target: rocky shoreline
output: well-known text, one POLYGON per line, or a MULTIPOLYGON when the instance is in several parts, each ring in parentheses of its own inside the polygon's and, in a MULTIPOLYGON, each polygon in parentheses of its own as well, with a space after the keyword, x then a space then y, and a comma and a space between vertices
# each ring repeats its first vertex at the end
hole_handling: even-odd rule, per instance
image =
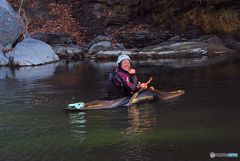
MULTIPOLYGON (((58 61, 62 59, 73 60, 82 60, 86 58, 97 60, 109 60, 116 59, 119 54, 126 54, 135 59, 145 60, 148 59, 175 59, 190 58, 213 57, 225 54, 225 55, 240 52, 240 33, 236 32, 229 34, 206 34, 198 27, 192 25, 182 32, 172 32, 159 26, 154 25, 147 18, 146 20, 138 14, 138 18, 130 17, 127 16, 127 11, 132 9, 130 3, 126 1, 123 5, 128 6, 126 11, 123 15, 115 13, 116 19, 123 16, 124 20, 121 24, 115 24, 112 18, 109 24, 105 24, 104 19, 97 21, 98 18, 92 15, 98 9, 94 8, 85 18, 83 24, 92 26, 88 23, 92 23, 93 26, 88 28, 85 34, 87 41, 79 43, 78 38, 80 37, 75 38, 70 34, 62 32, 35 32, 32 34, 25 33, 25 28, 22 17, 12 9, 9 3, 5 0, 0 3, 0 15, 5 15, 1 22, 4 26, 0 30, 0 66, 32 66, 45 64, 58 61), (102 25, 101 30, 94 30, 94 25, 98 25, 98 23, 102 25), (96 24, 94 24, 86 18, 91 17, 96 24), (93 31, 88 37, 89 31, 93 31), (15 27, 17 23, 17 29, 15 27)), ((53 8, 65 6, 65 11, 70 11, 69 6, 57 3, 51 4, 41 2, 43 6, 47 5, 53 8)), ((88 5, 95 5, 95 3, 84 3, 85 8, 78 4, 81 10, 87 9, 88 5)), ((55 16, 62 17, 60 10, 57 11, 55 16)), ((65 18, 63 22, 68 23, 68 18, 65 18)), ((71 16, 70 13, 64 16, 71 16)), ((41 9, 36 8, 36 12, 41 9)), ((111 7, 107 9, 111 12, 111 7)), ((47 13, 47 8, 44 12, 47 13)), ((139 5, 134 3, 134 5, 139 5)))
MULTIPOLYGON (((48 33, 38 33, 31 36, 30 40, 35 42, 38 41, 50 46, 53 52, 48 51, 52 57, 50 61, 48 56, 46 57, 42 56, 40 61, 36 60, 35 56, 33 55, 30 57, 25 54, 25 56, 21 58, 22 54, 18 54, 18 58, 15 57, 15 61, 10 66, 24 66, 41 65, 49 63, 58 61, 62 59, 73 60, 77 60, 77 61, 85 59, 85 58, 97 60, 106 60, 104 61, 112 60, 116 60, 119 54, 127 54, 132 58, 137 60, 158 59, 173 59, 192 58, 213 57, 221 55, 225 55, 233 53, 237 53, 237 50, 232 49, 228 47, 224 44, 224 41, 215 35, 207 36, 202 36, 198 38, 186 40, 179 39, 179 37, 173 37, 161 43, 140 48, 125 48, 123 44, 117 43, 113 44, 108 36, 98 36, 91 42, 85 46, 80 46, 75 43, 71 38, 65 35, 56 34, 48 33)), ((6 61, 0 65, 10 65, 6 61)), ((41 46, 39 48, 35 50, 41 50, 41 46)), ((18 44, 16 49, 19 49, 18 44)), ((29 37, 27 40, 29 41, 29 37)))
POLYGON ((56 36, 56 34, 39 33, 33 36, 34 38, 39 40, 44 41, 50 45, 58 56, 62 59, 69 59, 80 60, 86 58, 92 58, 98 60, 108 60, 115 59, 120 53, 129 55, 133 58, 138 59, 156 59, 173 58, 171 59, 180 58, 199 58, 203 56, 211 57, 220 55, 225 54, 229 54, 237 51, 229 48, 228 48, 220 38, 214 35, 210 36, 202 36, 198 38, 187 40, 182 40, 177 37, 170 38, 164 42, 142 48, 136 48, 126 49, 123 45, 119 43, 115 44, 111 43, 110 38, 106 36, 98 36, 91 42, 85 47, 81 47, 76 44, 72 43, 71 38, 65 35, 61 37, 60 35, 56 36), (55 36, 58 39, 54 39, 55 36))

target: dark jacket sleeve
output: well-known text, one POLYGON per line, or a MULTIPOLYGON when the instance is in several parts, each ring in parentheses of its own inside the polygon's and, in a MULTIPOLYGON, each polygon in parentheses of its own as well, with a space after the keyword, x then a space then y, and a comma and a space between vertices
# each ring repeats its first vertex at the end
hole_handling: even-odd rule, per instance
POLYGON ((139 87, 137 76, 134 74, 135 75, 130 75, 130 81, 132 84, 130 87, 131 91, 134 91, 138 89, 139 87))
POLYGON ((132 75, 120 72, 118 74, 122 82, 122 84, 126 91, 128 91, 128 93, 131 93, 136 91, 136 89, 137 91, 139 87, 136 75, 132 75))

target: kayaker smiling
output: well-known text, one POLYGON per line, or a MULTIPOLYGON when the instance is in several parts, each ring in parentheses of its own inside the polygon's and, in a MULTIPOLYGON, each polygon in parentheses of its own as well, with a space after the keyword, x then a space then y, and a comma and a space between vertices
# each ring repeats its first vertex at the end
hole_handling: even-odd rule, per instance
POLYGON ((143 89, 147 89, 147 84, 138 82, 135 69, 131 67, 131 60, 129 56, 124 54, 122 55, 120 55, 117 60, 117 69, 109 75, 107 82, 107 90, 109 97, 113 99, 130 95, 134 94, 137 91, 142 88, 143 89))

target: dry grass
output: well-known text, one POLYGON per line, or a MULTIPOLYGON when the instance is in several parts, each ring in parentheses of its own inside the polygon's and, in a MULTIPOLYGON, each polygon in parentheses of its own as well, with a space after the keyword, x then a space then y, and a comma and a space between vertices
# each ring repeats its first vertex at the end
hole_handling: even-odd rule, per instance
POLYGON ((166 28, 176 30, 184 30, 186 26, 191 25, 197 26, 201 28, 205 33, 224 32, 231 32, 240 31, 240 10, 229 8, 217 9, 219 10, 209 7, 211 8, 196 8, 187 12, 182 15, 173 16, 174 14, 169 11, 170 12, 161 13, 153 15, 153 20, 159 25, 166 28))
POLYGON ((187 20, 194 25, 198 26, 204 31, 207 33, 218 32, 231 32, 238 31, 240 28, 240 12, 239 10, 229 9, 221 9, 217 10, 209 9, 197 9, 199 8, 192 10, 184 15, 185 20, 187 20))

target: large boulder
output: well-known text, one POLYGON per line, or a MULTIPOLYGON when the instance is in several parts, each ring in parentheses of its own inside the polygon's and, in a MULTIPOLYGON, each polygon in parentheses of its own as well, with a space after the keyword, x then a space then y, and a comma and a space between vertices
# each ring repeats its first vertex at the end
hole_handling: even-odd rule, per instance
POLYGON ((10 5, 6 0, 0 0, 0 44, 2 44, 4 46, 11 44, 17 39, 22 29, 20 16, 15 12, 14 11, 10 5))
POLYGON ((54 53, 53 49, 47 44, 41 41, 35 39, 27 38, 22 41, 22 42, 17 44, 13 51, 5 54, 7 59, 9 60, 8 64, 10 65, 21 66, 27 66, 40 65, 48 63, 57 61, 59 60, 58 56, 54 53))
POLYGON ((78 45, 74 39, 69 36, 71 35, 56 33, 45 33, 39 32, 32 35, 31 34, 31 38, 37 39, 42 41, 50 45, 54 51, 59 57, 61 60, 61 58, 66 59, 74 59, 76 60, 81 59, 84 51, 83 51, 84 49, 78 45))

